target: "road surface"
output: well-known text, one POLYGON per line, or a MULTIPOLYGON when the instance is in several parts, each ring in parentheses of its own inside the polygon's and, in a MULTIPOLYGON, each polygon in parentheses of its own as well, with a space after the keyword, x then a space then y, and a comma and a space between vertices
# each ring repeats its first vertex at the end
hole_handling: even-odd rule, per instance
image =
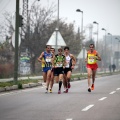
MULTIPOLYGON (((95 90, 90 93, 88 93, 87 88, 87 80, 78 81, 74 82, 71 82, 72 87, 70 88, 69 93, 67 93, 57 94, 58 88, 58 84, 54 84, 53 91, 53 93, 49 93, 45 94, 45 88, 46 87, 42 86, 35 88, 33 88, 5 93, 0 93, 0 120, 120 120, 120 75, 111 75, 113 76, 109 76, 98 78, 96 78, 95 85, 95 90)), ((63 87, 62 90, 63 92, 63 87)))

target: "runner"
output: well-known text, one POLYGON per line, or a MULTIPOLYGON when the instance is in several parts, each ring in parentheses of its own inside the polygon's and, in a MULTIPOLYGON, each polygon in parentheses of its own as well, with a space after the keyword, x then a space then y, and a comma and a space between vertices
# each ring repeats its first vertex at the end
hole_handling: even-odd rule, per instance
MULTIPOLYGON (((52 90, 54 82, 54 68, 52 68, 51 74, 50 87, 50 88, 49 92, 52 93, 52 90)), ((55 53, 55 49, 53 48, 51 48, 51 52, 54 58, 55 53)))
POLYGON ((64 93, 68 93, 68 88, 70 88, 71 87, 70 82, 71 75, 72 71, 72 68, 73 70, 76 63, 76 60, 74 56, 74 55, 69 53, 69 47, 66 46, 64 49, 64 53, 66 60, 66 65, 64 71, 64 93))
POLYGON ((90 44, 89 46, 90 50, 88 50, 87 55, 87 59, 86 57, 85 62, 88 64, 86 64, 88 75, 88 92, 91 92, 91 90, 94 90, 94 85, 96 73, 98 67, 97 60, 101 61, 101 58, 99 54, 95 49, 94 51, 94 44, 90 44), (92 87, 91 84, 91 79, 90 81, 91 76, 92 74, 92 87))
POLYGON ((65 64, 65 57, 66 56, 62 55, 62 48, 59 48, 58 50, 58 54, 53 57, 52 64, 54 69, 54 73, 55 79, 59 80, 59 85, 58 94, 61 94, 61 88, 63 80, 63 76, 64 70, 63 71, 65 64))
POLYGON ((51 53, 51 46, 49 45, 46 46, 46 51, 42 52, 40 56, 38 57, 38 61, 42 63, 42 69, 44 82, 46 82, 46 94, 48 92, 50 81, 51 75, 51 71, 52 65, 51 60, 53 56, 51 53))

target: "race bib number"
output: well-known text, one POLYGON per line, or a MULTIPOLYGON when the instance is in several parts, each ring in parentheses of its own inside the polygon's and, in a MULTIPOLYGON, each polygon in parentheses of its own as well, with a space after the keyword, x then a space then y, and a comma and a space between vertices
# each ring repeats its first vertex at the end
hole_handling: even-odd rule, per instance
POLYGON ((47 57, 45 61, 47 62, 51 62, 51 58, 49 57, 47 57))
POLYGON ((56 67, 62 67, 63 65, 63 64, 59 62, 60 63, 56 63, 56 67))
POLYGON ((69 68, 70 67, 69 62, 70 61, 66 61, 66 68, 69 68))
POLYGON ((96 61, 95 56, 88 56, 88 64, 92 64, 96 63, 96 61))

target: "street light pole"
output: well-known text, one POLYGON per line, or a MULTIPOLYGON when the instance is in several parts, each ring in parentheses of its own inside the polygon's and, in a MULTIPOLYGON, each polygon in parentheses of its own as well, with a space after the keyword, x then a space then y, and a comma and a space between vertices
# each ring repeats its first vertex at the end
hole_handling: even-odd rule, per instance
POLYGON ((98 39, 99 27, 99 23, 98 23, 95 21, 92 23, 97 25, 97 42, 96 47, 98 50, 98 39))
POLYGON ((19 17, 19 0, 16 0, 16 21, 15 34, 15 51, 14 64, 14 81, 17 82, 18 78, 18 50, 19 36, 19 20, 20 22, 19 17))
POLYGON ((59 0, 58 1, 58 8, 57 19, 57 23, 55 31, 56 31, 56 36, 55 49, 55 50, 57 54, 58 42, 58 37, 59 25, 59 0))
POLYGON ((110 66, 112 66, 112 60, 113 56, 112 45, 112 34, 110 33, 107 34, 111 36, 111 51, 110 62, 110 66))
MULTIPOLYGON (((79 9, 77 9, 76 12, 81 12, 82 13, 81 22, 81 41, 83 38, 83 11, 82 11, 79 9)), ((82 43, 81 42, 81 44, 82 44, 82 43)))
POLYGON ((103 28, 101 29, 105 31, 105 58, 104 56, 105 60, 104 58, 105 63, 104 67, 105 67, 104 71, 105 69, 105 74, 106 72, 106 57, 107 59, 106 54, 106 29, 103 28))
POLYGON ((119 65, 120 53, 120 44, 119 46, 120 42, 120 38, 119 40, 116 36, 115 40, 116 38, 118 41, 118 58, 117 65, 118 63, 118 68, 119 70, 119 65))
POLYGON ((81 12, 82 13, 81 22, 81 34, 80 39, 81 37, 80 41, 81 40, 80 42, 81 48, 83 51, 83 59, 81 69, 84 75, 84 71, 85 65, 84 67, 85 55, 85 47, 82 40, 83 40, 83 11, 82 11, 79 9, 77 9, 76 12, 81 12), (83 48, 82 46, 83 43, 83 48))

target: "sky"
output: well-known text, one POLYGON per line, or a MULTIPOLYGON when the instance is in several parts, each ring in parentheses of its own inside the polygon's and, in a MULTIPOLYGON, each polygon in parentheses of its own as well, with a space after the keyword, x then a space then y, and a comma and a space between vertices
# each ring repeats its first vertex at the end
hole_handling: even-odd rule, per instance
MULTIPOLYGON (((105 33, 106 32, 100 29, 105 28, 107 32, 107 33, 111 33, 113 35, 120 35, 120 13, 119 15, 120 7, 120 0, 59 0, 59 17, 65 20, 67 21, 65 22, 71 23, 75 22, 75 26, 77 30, 78 27, 81 27, 81 21, 82 15, 80 12, 76 12, 76 9, 79 9, 83 11, 83 23, 84 29, 87 29, 87 25, 88 27, 91 23, 93 26, 93 31, 94 33, 97 29, 97 25, 96 24, 92 24, 94 20, 95 21, 98 23, 99 23, 99 38, 103 38, 103 36, 105 33)), ((2 14, 3 14, 4 11, 10 11, 12 14, 15 10, 15 1, 17 0, 0 0, 0 24, 2 24, 3 18, 2 14)), ((39 2, 37 1, 36 0, 35 4, 41 4, 41 6, 45 6, 50 5, 53 3, 57 5, 58 4, 58 0, 40 0, 39 2)), ((35 0, 29 0, 29 9, 32 4, 33 4, 35 0)), ((57 16, 57 11, 56 14, 57 16)), ((21 1, 23 0, 19 0, 21 1)), ((22 7, 21 5, 20 7, 22 7)))

